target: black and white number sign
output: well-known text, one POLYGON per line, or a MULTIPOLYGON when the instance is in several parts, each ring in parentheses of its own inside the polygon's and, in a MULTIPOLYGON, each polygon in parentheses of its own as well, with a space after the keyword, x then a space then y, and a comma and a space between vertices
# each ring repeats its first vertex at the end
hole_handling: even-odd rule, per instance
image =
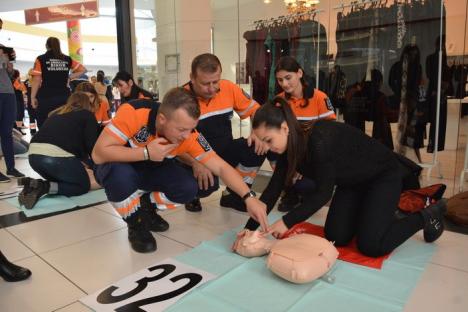
POLYGON ((217 277, 215 275, 190 266, 169 258, 131 275, 99 291, 80 300, 84 304, 96 311, 138 312, 161 311, 174 303, 191 290, 217 277))

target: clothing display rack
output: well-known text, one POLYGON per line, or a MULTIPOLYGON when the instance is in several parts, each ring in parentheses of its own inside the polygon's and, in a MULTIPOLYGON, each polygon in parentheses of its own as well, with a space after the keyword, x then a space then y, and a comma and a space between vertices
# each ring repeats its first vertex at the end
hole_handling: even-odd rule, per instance
MULTIPOLYGON (((427 169, 427 180, 430 181, 432 171, 434 167, 438 167, 438 177, 443 178, 441 171, 441 165, 438 159, 439 145, 440 120, 441 92, 442 66, 442 58, 443 54, 442 43, 440 39, 438 57, 438 74, 437 89, 436 112, 435 128, 434 145, 434 149, 431 162, 425 163, 419 163, 420 166, 427 169)), ((386 7, 388 0, 356 0, 345 4, 343 0, 340 4, 333 7, 334 10, 343 10, 350 7, 352 10, 356 9, 361 9, 381 7, 386 7)), ((442 39, 444 30, 442 21, 444 17, 444 1, 440 0, 440 20, 439 35, 442 39)), ((394 4, 399 5, 408 5, 414 2, 421 2, 421 0, 406 0, 404 1, 394 0, 394 4)), ((463 173, 468 171, 468 157, 466 157, 465 164, 465 170, 463 173)))
POLYGON ((459 184, 459 192, 462 192, 463 190, 464 185, 465 181, 465 174, 467 174, 468 172, 468 144, 466 144, 465 153, 464 166, 461 172, 459 184))
MULTIPOLYGON (((314 20, 316 15, 325 11, 324 9, 312 9, 305 12, 299 13, 295 13, 268 19, 254 21, 252 26, 256 29, 266 28, 270 28, 290 24, 299 21, 303 19, 310 19, 314 20)), ((317 56, 316 65, 316 88, 319 89, 319 70, 320 60, 317 56)), ((320 23, 317 23, 317 38, 320 38, 320 23)), ((320 44, 320 40, 317 40, 317 49, 319 52, 320 44)))

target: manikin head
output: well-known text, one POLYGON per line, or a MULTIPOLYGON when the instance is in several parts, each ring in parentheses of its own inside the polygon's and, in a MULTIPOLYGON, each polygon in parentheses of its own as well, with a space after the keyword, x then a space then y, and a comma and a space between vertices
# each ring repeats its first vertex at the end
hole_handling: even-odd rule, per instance
POLYGON ((253 231, 245 230, 245 233, 238 245, 235 251, 239 254, 245 257, 255 257, 262 256, 266 254, 270 251, 271 247, 274 243, 274 241, 272 241, 263 236, 259 231, 253 231))

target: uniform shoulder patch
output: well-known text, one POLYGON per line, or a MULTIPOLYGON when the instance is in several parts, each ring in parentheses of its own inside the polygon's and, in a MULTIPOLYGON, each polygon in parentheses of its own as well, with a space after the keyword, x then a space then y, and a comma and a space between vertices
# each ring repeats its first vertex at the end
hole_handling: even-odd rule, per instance
POLYGON ((134 136, 134 139, 139 143, 143 143, 147 142, 148 139, 150 135, 149 131, 147 126, 143 126, 134 136))
POLYGON ((211 146, 210 145, 204 136, 200 133, 199 132, 197 140, 198 142, 205 152, 212 150, 211 146))

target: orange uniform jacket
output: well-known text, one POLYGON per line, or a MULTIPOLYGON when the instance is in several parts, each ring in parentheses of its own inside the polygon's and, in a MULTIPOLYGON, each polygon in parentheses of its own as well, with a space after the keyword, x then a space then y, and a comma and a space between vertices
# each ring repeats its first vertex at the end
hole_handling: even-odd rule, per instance
POLYGON ((299 98, 292 97, 287 98, 286 99, 285 91, 277 95, 285 98, 288 102, 293 112, 299 121, 308 121, 312 120, 321 119, 335 120, 336 116, 334 112, 333 107, 329 99, 325 93, 315 88, 313 95, 308 101, 308 105, 304 105, 305 103, 305 98, 299 98))
MULTIPOLYGON (((208 100, 198 97, 201 113, 197 130, 202 133, 209 141, 213 138, 227 137, 232 138, 232 134, 231 119, 234 111, 243 119, 251 116, 261 106, 254 100, 237 85, 227 80, 220 80, 219 85, 220 88, 217 94, 212 98, 208 100)), ((183 87, 194 92, 191 83, 184 84, 183 87)))
MULTIPOLYGON (((158 137, 156 133, 156 117, 159 106, 159 103, 146 99, 133 100, 121 105, 115 116, 104 130, 122 143, 122 145, 127 145, 131 147, 141 147, 145 146, 150 142, 158 137)), ((166 158, 173 158, 178 155, 188 153, 194 158, 203 163, 215 155, 215 153, 202 135, 194 130, 189 137, 179 144, 166 158)))

